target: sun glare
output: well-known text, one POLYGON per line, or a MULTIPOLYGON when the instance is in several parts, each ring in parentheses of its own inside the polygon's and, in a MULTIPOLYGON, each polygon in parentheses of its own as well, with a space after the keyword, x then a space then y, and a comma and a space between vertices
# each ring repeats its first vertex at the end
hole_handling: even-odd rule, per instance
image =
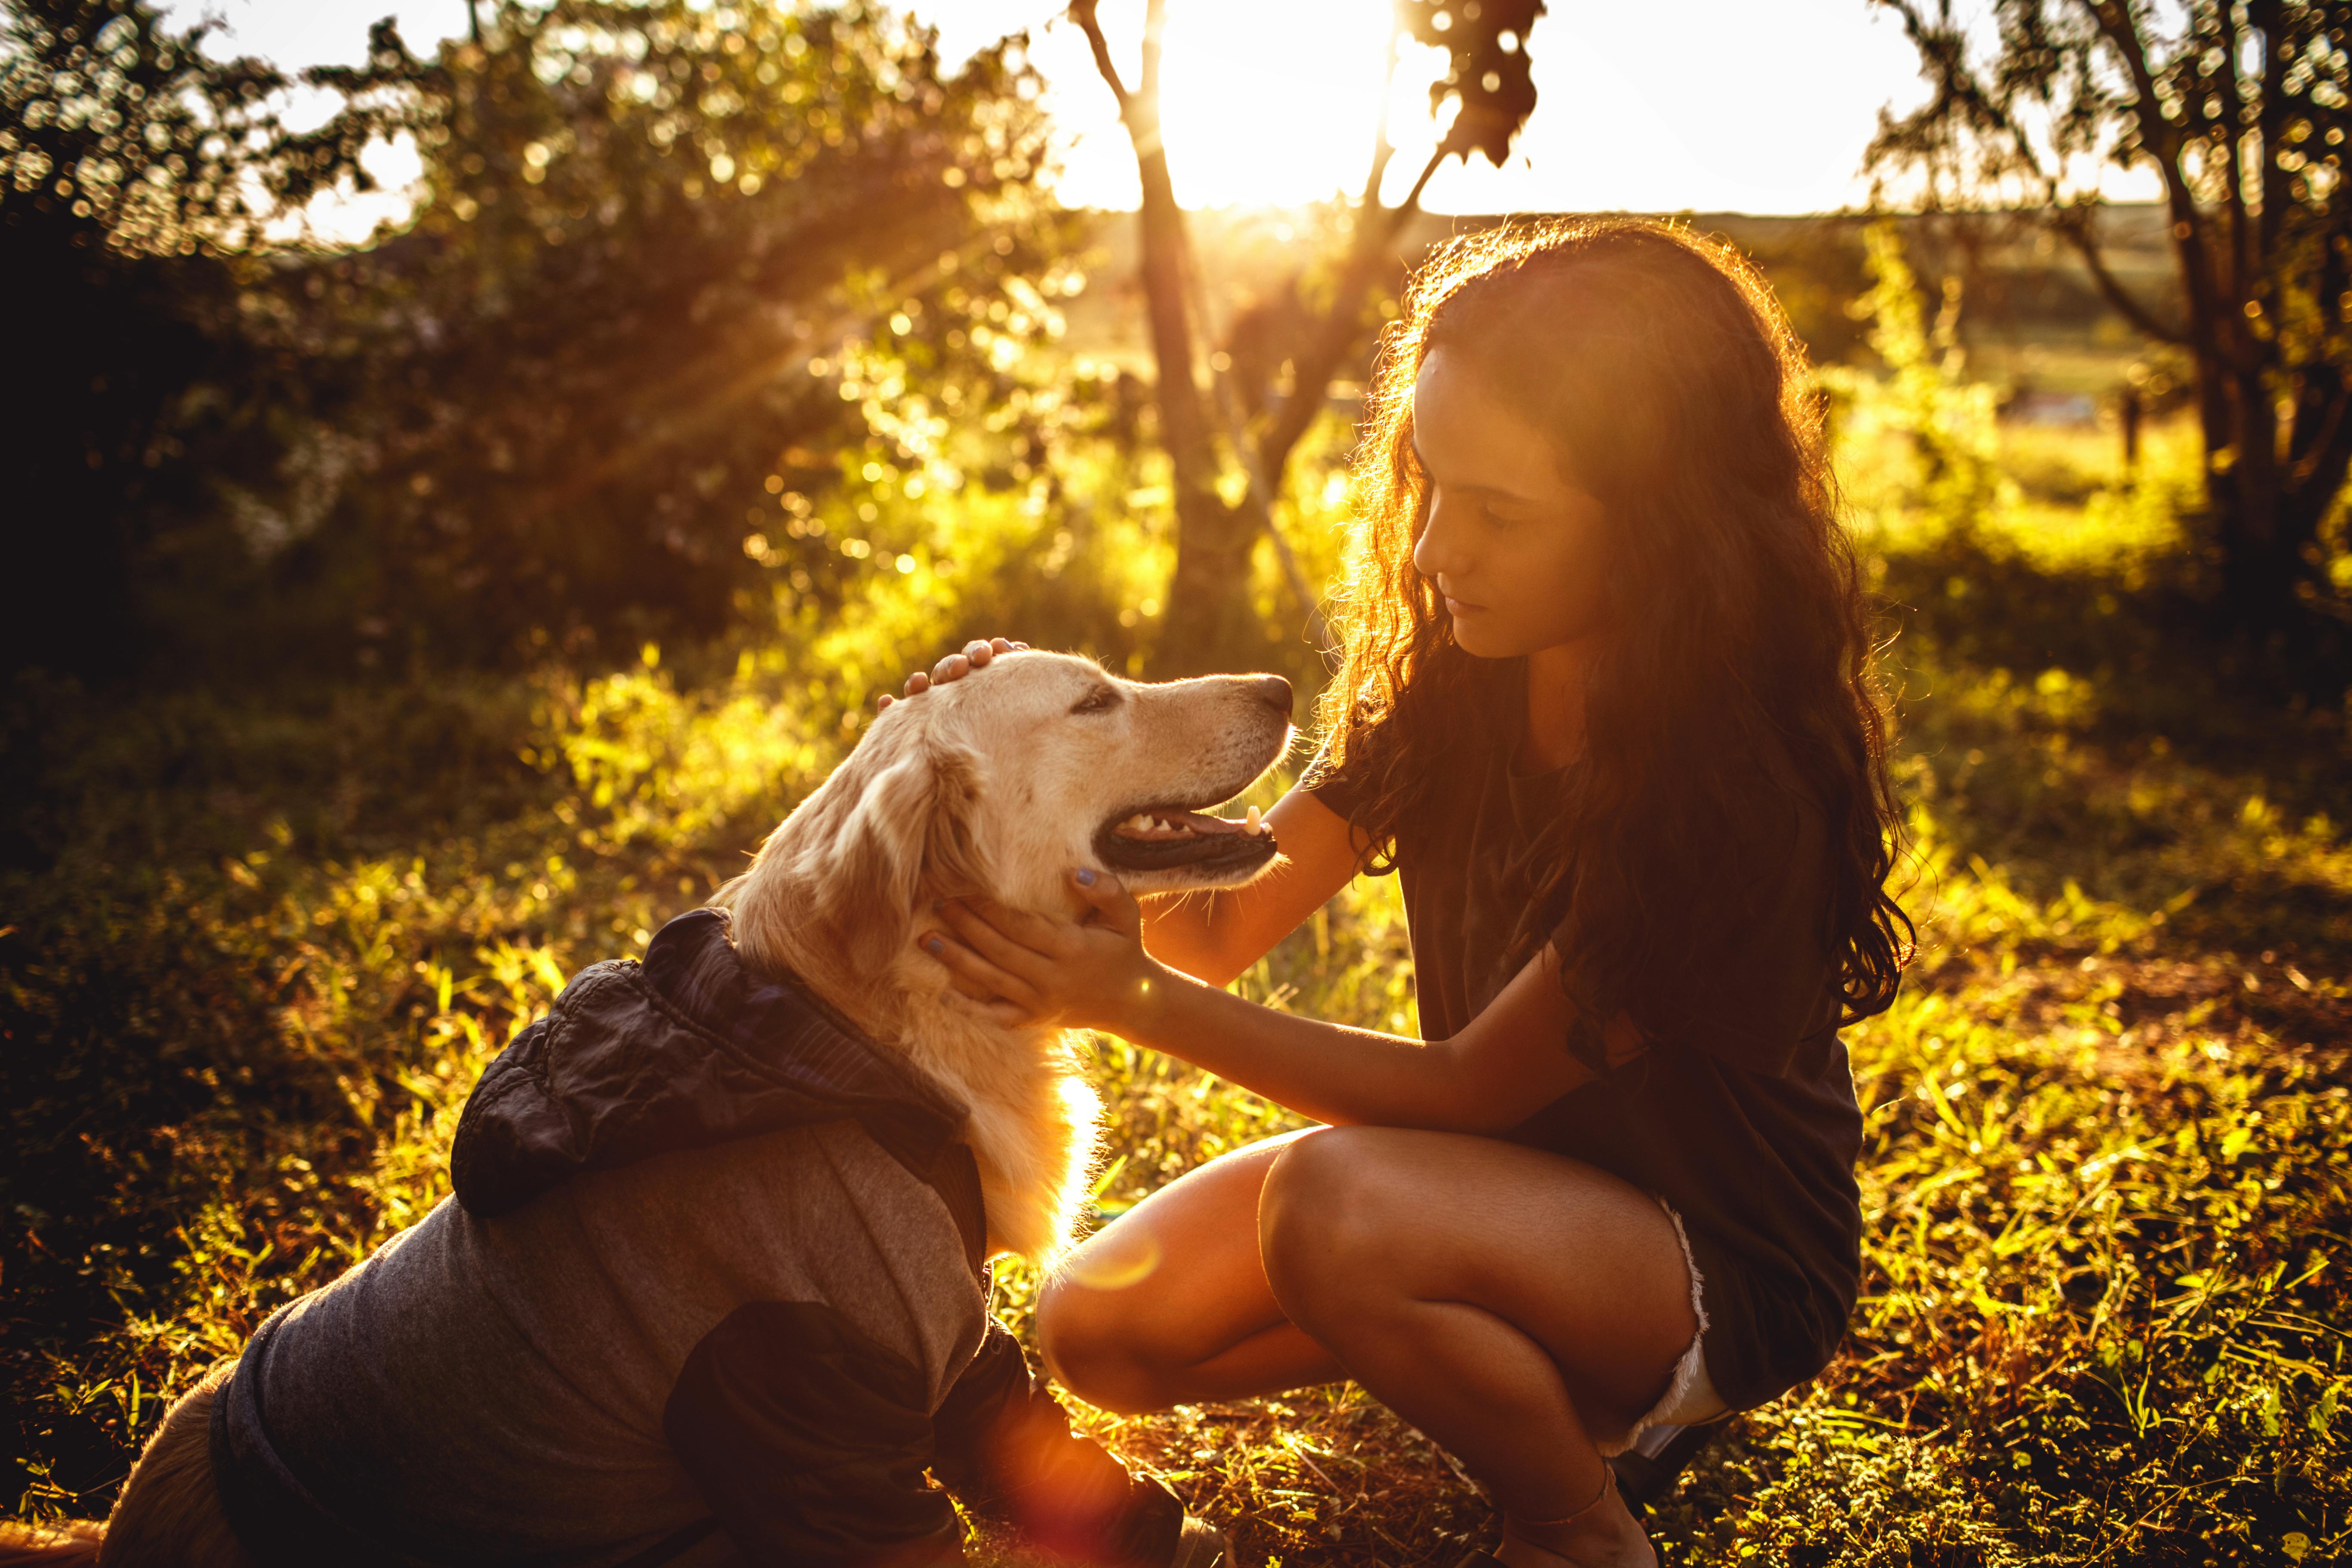
MULTIPOLYGON (((1188 206, 1292 206, 1358 189, 1369 166, 1381 109, 1380 89, 1390 26, 1386 6, 1286 4, 1269 0, 1191 0, 1170 8, 1161 97, 1171 169, 1179 201, 1188 206)), ((1066 139, 1060 193, 1073 205, 1129 208, 1139 198, 1133 156, 1078 29, 1058 19, 1034 35, 1037 60, 1052 83, 1051 102, 1066 139)), ((1103 7, 1102 23, 1123 75, 1132 83, 1139 63, 1142 5, 1115 3, 1103 7)), ((1419 132, 1424 158, 1429 142, 1425 64, 1415 58, 1399 75, 1409 85, 1391 125, 1394 134, 1419 132)))

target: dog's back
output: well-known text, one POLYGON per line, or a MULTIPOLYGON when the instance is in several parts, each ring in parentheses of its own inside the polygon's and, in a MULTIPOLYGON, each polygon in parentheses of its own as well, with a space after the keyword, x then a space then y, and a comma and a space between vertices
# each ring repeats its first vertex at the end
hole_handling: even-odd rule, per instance
POLYGON ((986 1321, 957 1232, 938 1194, 880 1149, 855 1121, 841 1121, 667 1155, 576 1178, 518 1213, 485 1222, 450 1201, 334 1285, 298 1304, 270 1331, 257 1394, 279 1456, 335 1511, 362 1522, 391 1520, 421 1556, 510 1556, 590 1563, 624 1559, 710 1512, 666 1434, 688 1355, 735 1312, 760 1303, 820 1303, 920 1371, 934 1405, 977 1347, 986 1321))
MULTIPOLYGON (((253 1378, 277 1455, 338 1518, 430 1561, 496 1556, 586 1565, 623 1562, 710 1516, 711 1503, 670 1442, 670 1426, 721 1426, 688 1407, 680 1372, 712 1331, 766 1303, 819 1309, 919 1374, 919 1399, 936 1405, 974 1353, 987 1320, 961 1233, 938 1193, 877 1146, 856 1121, 842 1121, 674 1153, 577 1177, 517 1213, 485 1222, 449 1200, 340 1279, 283 1312, 237 1373, 253 1378)), ((0 1564, 247 1567, 215 1493, 206 1431, 230 1368, 223 1366, 176 1406, 132 1475, 108 1532, 85 1524, 0 1532, 0 1564)))

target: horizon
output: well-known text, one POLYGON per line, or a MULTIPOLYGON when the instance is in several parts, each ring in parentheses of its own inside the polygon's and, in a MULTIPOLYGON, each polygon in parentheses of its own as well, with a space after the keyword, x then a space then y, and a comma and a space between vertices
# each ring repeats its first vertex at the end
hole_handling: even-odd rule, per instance
MULTIPOLYGON (((1889 14, 1864 0, 1785 0, 1771 8, 1713 0, 1706 23, 1676 30, 1670 58, 1635 8, 1554 5, 1529 32, 1538 104, 1503 169, 1450 159, 1431 180, 1421 207, 1438 217, 1608 212, 1798 218, 1868 211, 1872 191, 1860 163, 1882 108, 1908 109, 1924 94, 1912 48, 1889 14), (1628 60, 1667 59, 1654 75, 1627 68, 1628 60)), ((1188 0, 1168 21, 1163 87, 1171 167, 1181 205, 1192 212, 1296 209, 1360 190, 1381 119, 1397 149, 1383 195, 1398 200, 1436 142, 1426 94, 1433 52, 1407 44, 1386 106, 1378 88, 1388 28, 1386 7, 1369 5, 1341 13, 1311 0, 1188 0), (1262 107, 1251 119, 1234 115, 1236 101, 1262 107), (1237 52, 1228 41, 1238 33, 1257 45, 1237 52)), ((1052 193, 1073 210, 1133 211, 1138 198, 1133 153, 1082 37, 1051 0, 916 0, 908 13, 939 30, 941 56, 955 62, 1025 26, 1058 137, 1052 193)), ((210 15, 226 25, 213 52, 258 54, 289 69, 361 59, 370 22, 390 13, 411 48, 425 55, 467 31, 466 0, 165 0, 160 8, 179 26, 210 15)), ((383 191, 324 198, 310 211, 315 234, 333 243, 361 243, 380 222, 404 223, 421 165, 413 145, 377 145, 366 159, 383 191)), ((1101 17, 1113 54, 1131 81, 1139 47, 1141 5, 1112 0, 1101 17)), ((2095 186, 2119 206, 2156 195, 2152 176, 2102 169, 2095 186)))

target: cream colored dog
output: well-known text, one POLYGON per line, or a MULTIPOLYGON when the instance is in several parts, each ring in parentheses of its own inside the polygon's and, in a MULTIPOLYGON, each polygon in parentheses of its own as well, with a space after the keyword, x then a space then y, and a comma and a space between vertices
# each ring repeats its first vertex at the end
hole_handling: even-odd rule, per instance
POLYGON ((933 900, 983 892, 1013 908, 1073 916, 1082 911, 1066 879, 1076 867, 1112 870, 1136 893, 1241 886, 1263 870, 1277 853, 1270 829, 1196 812, 1237 795, 1285 753, 1291 735, 1289 683, 1275 676, 1213 677, 1150 686, 1123 680, 1072 656, 1022 651, 883 710, 848 760, 768 837, 749 872, 721 891, 740 952, 754 968, 792 972, 871 1038, 898 1048, 971 1110, 970 1135, 985 1197, 992 1248, 1043 1257, 1066 1243, 1094 1154, 1100 1106, 1076 1069, 1072 1037, 1052 1027, 1002 1026, 950 988, 945 970, 915 949, 915 938, 933 900))
MULTIPOLYGON (((1096 1146, 1100 1106, 1079 1075, 1070 1036, 1048 1026, 1005 1026, 949 988, 945 971, 914 948, 919 921, 936 898, 981 892, 1032 912, 1079 913, 1066 878, 1078 866, 1111 870, 1139 893, 1236 886, 1260 873, 1277 854, 1270 830, 1192 811, 1238 795, 1283 754, 1290 740, 1290 687, 1276 676, 1208 678, 1151 686, 1119 680, 1077 657, 1023 651, 881 712, 850 757, 767 838, 749 872, 721 892, 740 952, 753 968, 791 973, 874 1041, 898 1048, 971 1111, 968 1131, 986 1202, 991 1248, 1045 1257, 1066 1241, 1096 1146)), ((176 1405, 134 1471, 108 1528, 81 1522, 51 1530, 0 1523, 0 1565, 173 1563, 245 1568, 214 1489, 205 1440, 214 1394, 231 1371, 226 1363, 176 1405)))

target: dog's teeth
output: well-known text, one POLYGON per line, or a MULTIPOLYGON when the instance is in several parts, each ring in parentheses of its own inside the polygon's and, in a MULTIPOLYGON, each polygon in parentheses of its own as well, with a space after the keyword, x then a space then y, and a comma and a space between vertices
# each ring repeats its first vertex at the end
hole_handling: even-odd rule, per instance
POLYGON ((1122 824, 1122 827, 1132 831, 1142 832, 1150 830, 1153 823, 1150 817, 1139 813, 1122 824))
POLYGON ((1257 836, 1262 830, 1262 817, 1260 808, 1252 805, 1247 811, 1244 826, 1245 832, 1252 836, 1257 836))

